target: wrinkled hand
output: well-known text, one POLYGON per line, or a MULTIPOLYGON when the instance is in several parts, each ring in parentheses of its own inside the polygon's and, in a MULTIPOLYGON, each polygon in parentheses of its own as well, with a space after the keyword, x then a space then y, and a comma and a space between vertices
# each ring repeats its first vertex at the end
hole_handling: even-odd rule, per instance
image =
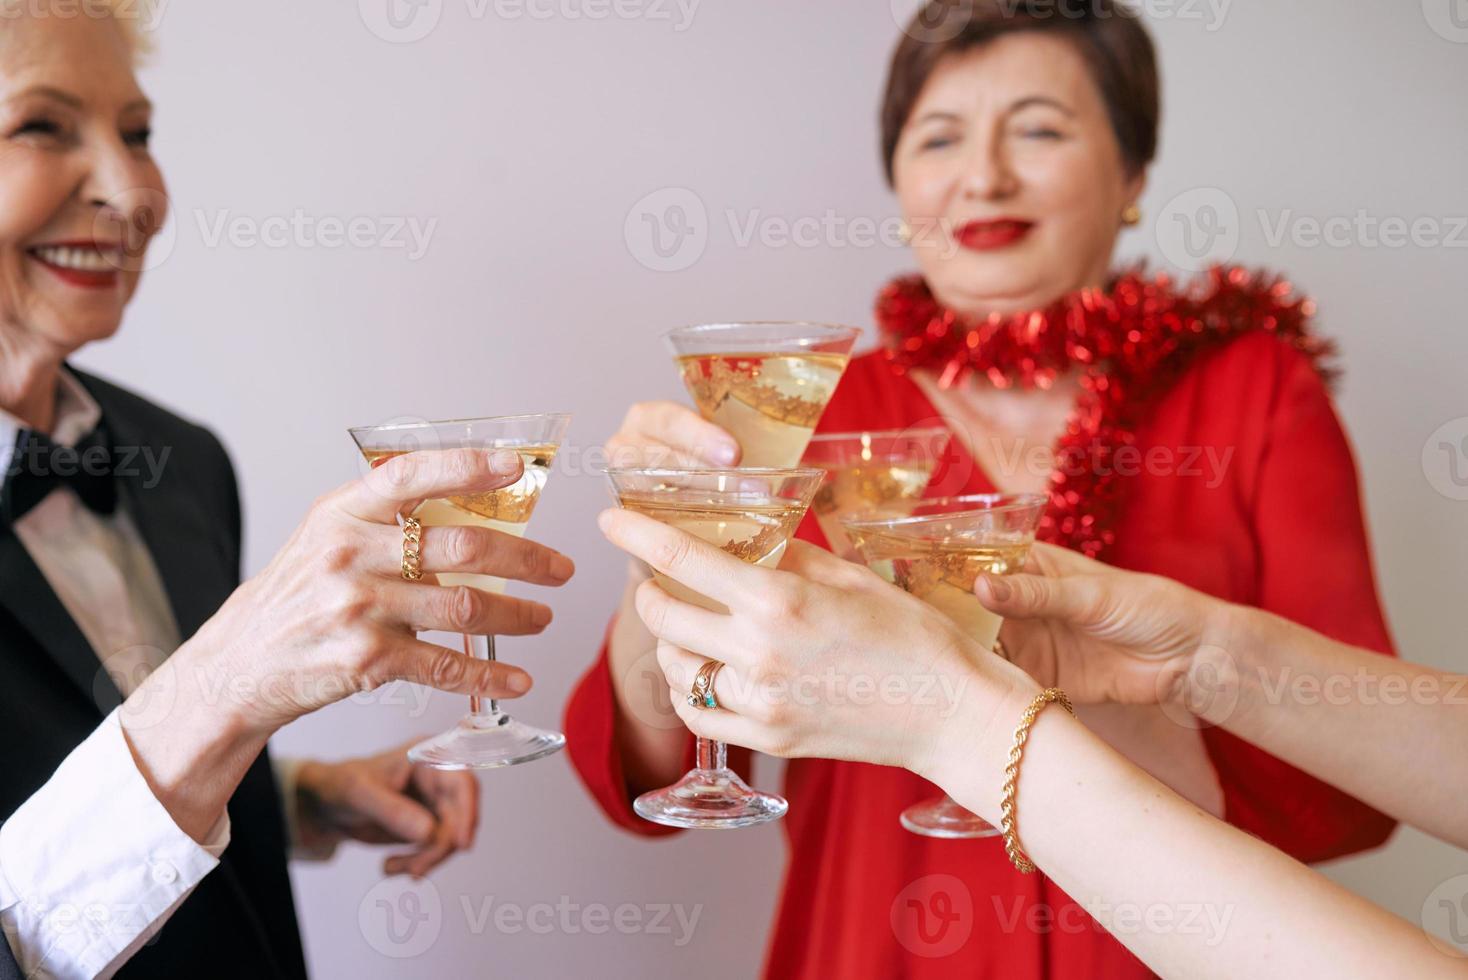
MULTIPOLYGON (((453 451, 412 453, 391 459, 361 478, 319 499, 289 541, 262 572, 237 589, 218 612, 142 686, 161 698, 199 698, 223 690, 219 721, 241 731, 267 737, 286 723, 329 704, 399 679, 451 692, 497 698, 519 697, 531 688, 531 677, 517 666, 477 661, 458 651, 417 640, 418 631, 517 635, 541 633, 552 617, 543 604, 459 586, 438 586, 431 577, 412 583, 401 578, 403 534, 397 519, 423 499, 489 491, 513 484, 523 468, 516 452, 453 451)), ((420 551, 424 573, 467 572, 511 578, 542 585, 561 585, 574 573, 570 560, 546 547, 489 529, 458 526, 424 528, 420 551)))
POLYGON ((406 755, 409 744, 366 758, 334 763, 304 762, 297 775, 298 831, 303 847, 313 848, 347 839, 373 844, 413 843, 417 848, 388 856, 384 862, 384 873, 422 877, 454 853, 472 847, 478 822, 479 785, 472 772, 439 770, 410 763, 406 755))
POLYGON ((945 616, 866 569, 801 541, 791 541, 778 570, 753 566, 680 531, 627 511, 606 511, 599 520, 611 542, 681 584, 730 609, 726 616, 676 599, 650 580, 636 594, 637 612, 660 642, 658 654, 680 717, 695 734, 783 757, 819 757, 903 766, 925 774, 936 769, 943 754, 972 744, 968 738, 1017 688, 1033 692, 1034 684, 1019 670, 979 648, 945 616), (700 710, 685 702, 695 674, 708 657, 724 662, 713 689, 721 710, 700 710))
POLYGON ((980 578, 974 591, 987 608, 1006 617, 1000 636, 1010 659, 1046 686, 1060 686, 1076 702, 1146 704, 1188 701, 1201 650, 1210 648, 1220 635, 1229 605, 1165 578, 1115 569, 1063 548, 1037 543, 1022 574, 980 578))

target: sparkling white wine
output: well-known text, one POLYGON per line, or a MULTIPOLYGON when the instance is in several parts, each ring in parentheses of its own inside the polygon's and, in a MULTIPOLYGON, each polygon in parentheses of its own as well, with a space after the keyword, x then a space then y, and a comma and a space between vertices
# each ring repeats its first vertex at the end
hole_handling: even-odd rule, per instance
MULTIPOLYGON (((751 499, 733 504, 699 497, 697 491, 661 492, 626 491, 620 494, 620 505, 625 509, 644 515, 681 530, 716 546, 748 563, 769 567, 777 565, 806 508, 803 501, 778 498, 751 499)), ((673 596, 716 612, 727 613, 726 607, 654 571, 654 576, 660 585, 673 596)))
MULTIPOLYGON (((484 527, 522 537, 548 478, 552 463, 559 447, 555 445, 520 446, 503 446, 520 454, 525 471, 515 484, 493 491, 423 501, 412 514, 426 527, 459 525, 484 527)), ((467 585, 486 591, 502 593, 506 584, 504 579, 491 576, 461 573, 439 573, 436 580, 444 586, 467 585)), ((398 450, 363 449, 363 455, 372 467, 405 452, 398 450)))
POLYGON ((911 461, 897 462, 876 461, 851 463, 828 468, 826 480, 812 502, 811 509, 828 542, 838 555, 850 551, 851 543, 839 520, 840 516, 869 511, 883 515, 904 516, 914 510, 931 479, 938 461, 927 459, 916 459, 911 461))
POLYGON ((984 608, 972 590, 980 574, 1001 575, 1017 572, 1024 563, 1033 539, 1027 534, 1012 541, 922 540, 879 530, 853 527, 847 529, 867 565, 885 579, 942 611, 986 650, 993 649, 1003 618, 984 608))
POLYGON ((823 352, 793 353, 738 353, 682 356, 678 360, 685 384, 703 416, 732 434, 743 449, 741 465, 749 467, 784 467, 797 465, 850 359, 846 354, 823 352))

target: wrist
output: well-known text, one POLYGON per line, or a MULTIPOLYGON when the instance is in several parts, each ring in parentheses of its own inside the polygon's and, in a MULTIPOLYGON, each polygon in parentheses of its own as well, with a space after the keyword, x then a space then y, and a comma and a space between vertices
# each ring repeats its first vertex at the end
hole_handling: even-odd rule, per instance
POLYGON ((932 750, 914 771, 940 787, 957 801, 997 825, 1005 767, 1014 732, 1027 706, 1043 688, 1022 670, 975 646, 976 656, 994 658, 991 662, 979 661, 963 678, 961 693, 949 715, 939 718, 932 736, 932 750))
POLYGON ((212 704, 176 659, 170 658, 122 704, 119 719, 123 734, 141 774, 156 797, 183 831, 199 842, 204 840, 217 822, 240 780, 264 747, 269 737, 255 732, 220 705, 212 704))
POLYGON ((292 800, 287 802, 295 816, 296 847, 305 853, 317 853, 333 847, 345 836, 329 818, 328 796, 332 764, 311 760, 303 760, 297 766, 292 800))
POLYGON ((1180 672, 1175 698, 1191 715, 1211 725, 1223 725, 1237 708, 1241 695, 1247 660, 1251 659, 1258 625, 1254 611, 1233 604, 1205 598, 1193 617, 1199 625, 1197 641, 1180 672))

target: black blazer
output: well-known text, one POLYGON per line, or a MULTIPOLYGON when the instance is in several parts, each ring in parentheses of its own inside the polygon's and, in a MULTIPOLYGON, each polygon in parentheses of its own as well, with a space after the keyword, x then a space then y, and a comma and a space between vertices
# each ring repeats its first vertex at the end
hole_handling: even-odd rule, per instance
MULTIPOLYGON (((129 510, 159 570, 182 637, 191 637, 240 583, 241 520, 237 485, 229 459, 217 439, 208 432, 121 388, 80 372, 74 372, 100 405, 113 442, 123 504, 129 510), (130 471, 128 455, 143 448, 169 453, 156 486, 146 486, 150 472, 135 456, 130 471)), ((0 526, 0 740, 4 761, 0 769, 0 821, 7 818, 47 781, 67 755, 93 731, 122 698, 94 652, 14 533, 0 526)), ((121 977, 305 977, 305 964, 286 867, 288 840, 267 753, 260 754, 229 803, 232 839, 219 864, 176 911, 161 932, 117 974, 121 977)), ((18 975, 10 949, 0 941, 0 978, 18 975)))

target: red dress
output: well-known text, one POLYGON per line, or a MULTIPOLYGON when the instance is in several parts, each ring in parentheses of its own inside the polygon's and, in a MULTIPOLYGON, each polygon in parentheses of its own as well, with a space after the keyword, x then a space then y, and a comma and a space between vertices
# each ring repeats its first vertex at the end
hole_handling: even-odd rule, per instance
MULTIPOLYGON (((1126 479, 1127 500, 1108 561, 1120 567, 1165 575, 1219 597, 1269 610, 1343 641, 1389 654, 1391 645, 1375 589, 1353 458, 1324 386, 1308 358, 1273 337, 1253 333, 1198 358, 1138 432, 1138 473, 1126 479)), ((818 759, 790 760, 785 781, 790 862, 764 975, 782 978, 1127 978, 1151 976, 1148 970, 1042 874, 1021 876, 1009 865, 998 840, 946 841, 916 836, 900 828, 896 817, 905 807, 938 794, 936 788, 907 770, 818 759)), ((1330 859, 1380 845, 1394 828, 1393 820, 1224 732, 1208 728, 1202 737, 1224 795, 1227 820, 1306 862, 1330 859)), ((614 733, 613 696, 606 648, 569 700, 565 722, 571 759, 592 794, 616 824, 649 837, 675 831, 640 820, 632 811, 614 733)), ((933 422, 940 415, 911 380, 895 375, 877 354, 854 359, 820 424, 823 431, 890 429, 933 422)), ((960 447, 956 475, 941 492, 987 492, 994 487, 960 447)), ((825 543, 811 518, 800 537, 825 543)), ((747 753, 730 748, 731 758, 747 764, 747 753)))

